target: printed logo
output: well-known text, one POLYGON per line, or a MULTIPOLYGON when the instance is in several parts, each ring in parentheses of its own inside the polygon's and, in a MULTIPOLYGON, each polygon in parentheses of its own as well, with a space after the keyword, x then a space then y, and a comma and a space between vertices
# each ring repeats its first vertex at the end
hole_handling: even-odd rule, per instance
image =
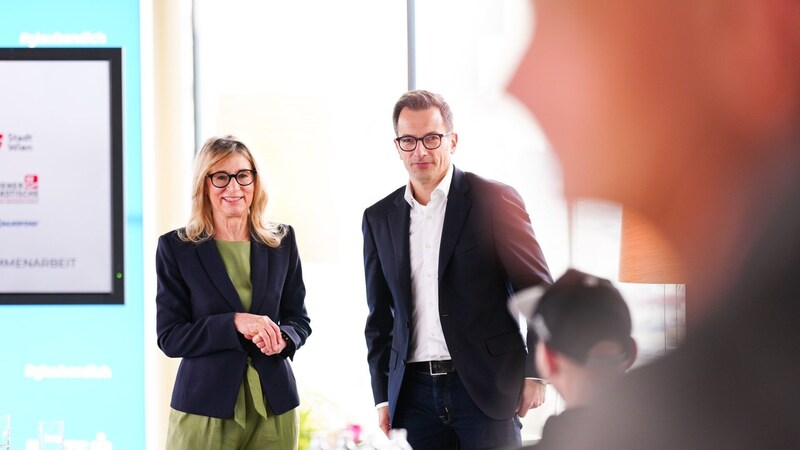
POLYGON ((34 138, 31 133, 19 134, 6 132, 4 133, 0 133, 0 149, 10 152, 32 152, 34 149, 34 138))
POLYGON ((39 178, 38 174, 26 174, 21 181, 8 181, 0 180, 0 204, 33 204, 38 203, 39 185, 39 178))
POLYGON ((31 190, 38 190, 38 185, 39 179, 38 175, 32 174, 27 174, 24 178, 24 185, 26 189, 31 190))
MULTIPOLYGON (((9 219, 0 217, 0 229, 5 228, 36 228, 39 224, 38 220, 24 219, 9 219)), ((2 265, 1 261, 0 265, 2 265)))

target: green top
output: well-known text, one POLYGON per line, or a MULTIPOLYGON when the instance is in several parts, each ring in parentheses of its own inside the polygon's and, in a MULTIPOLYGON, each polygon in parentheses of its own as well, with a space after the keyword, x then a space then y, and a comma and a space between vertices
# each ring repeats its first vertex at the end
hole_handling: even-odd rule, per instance
MULTIPOLYGON (((250 259, 251 242, 247 241, 229 241, 215 240, 218 249, 230 278, 236 290, 245 311, 249 312, 252 305, 252 289, 250 259)), ((255 409, 263 418, 268 416, 265 405, 264 398, 257 372, 252 366, 252 362, 248 356, 248 365, 236 404, 234 414, 234 418, 243 428, 246 420, 246 412, 243 389, 247 389, 253 397, 255 409)))
POLYGON ((250 241, 227 241, 215 240, 216 244, 225 266, 228 274, 238 294, 245 312, 249 312, 252 305, 252 289, 250 263, 250 241))

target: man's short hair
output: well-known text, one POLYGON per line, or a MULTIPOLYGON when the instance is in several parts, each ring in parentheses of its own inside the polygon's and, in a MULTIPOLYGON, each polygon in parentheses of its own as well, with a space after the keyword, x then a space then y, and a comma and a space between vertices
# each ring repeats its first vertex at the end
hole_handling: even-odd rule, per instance
POLYGON ((529 323, 540 339, 550 348, 584 365, 594 358, 590 353, 593 347, 600 342, 607 341, 618 343, 622 350, 621 354, 613 356, 614 360, 626 361, 635 349, 631 336, 632 326, 630 313, 626 304, 619 291, 607 280, 571 268, 543 293, 529 318, 529 323))
POLYGON ((412 90, 403 94, 398 100, 395 105, 393 113, 393 122, 395 134, 398 132, 398 122, 401 111, 405 108, 415 111, 423 110, 435 107, 439 109, 443 119, 446 128, 445 132, 453 132, 453 114, 448 104, 441 95, 424 90, 412 90))

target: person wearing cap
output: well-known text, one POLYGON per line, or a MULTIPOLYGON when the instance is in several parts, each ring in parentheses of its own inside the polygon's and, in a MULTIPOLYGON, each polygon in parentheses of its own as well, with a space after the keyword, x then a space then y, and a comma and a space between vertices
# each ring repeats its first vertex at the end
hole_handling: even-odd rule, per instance
POLYGON ((532 349, 536 336, 528 332, 528 348, 520 330, 518 318, 508 313, 507 304, 510 293, 537 285, 548 285, 553 281, 521 198, 514 188, 458 169, 451 162, 459 138, 454 129, 451 109, 441 96, 421 89, 404 93, 394 106, 395 149, 409 175, 408 183, 365 210, 362 223, 366 290, 369 310, 365 330, 373 392, 380 428, 388 435, 390 428, 407 428, 409 443, 416 449, 492 448, 520 444, 520 417, 544 401, 545 386, 537 377, 532 349))
POLYGON ((566 408, 561 414, 549 418, 544 426, 541 440, 534 446, 538 450, 550 447, 548 436, 580 432, 580 421, 598 393, 603 392, 621 379, 625 372, 633 363, 637 354, 637 346, 631 335, 632 325, 629 310, 619 291, 607 280, 571 268, 543 294, 532 313, 528 315, 529 325, 539 338, 536 348, 536 364, 540 375, 552 384, 564 400, 566 408))

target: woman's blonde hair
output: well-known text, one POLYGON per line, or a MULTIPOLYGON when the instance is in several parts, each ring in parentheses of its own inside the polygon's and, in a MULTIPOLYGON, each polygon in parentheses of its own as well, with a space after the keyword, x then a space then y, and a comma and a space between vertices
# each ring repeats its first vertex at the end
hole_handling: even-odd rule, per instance
POLYGON ((267 221, 264 218, 268 197, 266 190, 258 174, 258 169, 252 154, 246 145, 233 136, 226 136, 209 138, 196 156, 195 161, 191 215, 187 225, 177 233, 183 241, 198 243, 211 239, 214 234, 213 212, 209 198, 206 180, 212 167, 222 161, 235 155, 242 155, 248 160, 256 174, 253 186, 253 198, 248 216, 251 238, 277 249, 286 233, 286 228, 279 224, 267 221))

